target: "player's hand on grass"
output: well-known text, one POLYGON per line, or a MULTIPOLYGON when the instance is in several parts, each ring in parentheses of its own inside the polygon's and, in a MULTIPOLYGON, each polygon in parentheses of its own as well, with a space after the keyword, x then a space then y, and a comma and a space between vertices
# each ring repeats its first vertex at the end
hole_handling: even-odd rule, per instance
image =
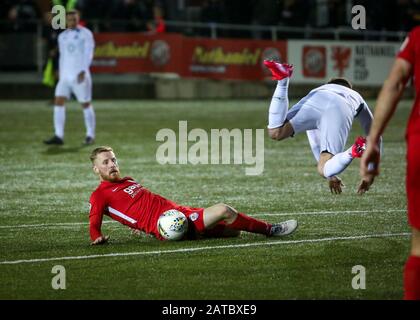
POLYGON ((77 80, 78 83, 80 83, 84 81, 85 77, 85 71, 81 71, 78 75, 77 80))
POLYGON ((98 245, 107 243, 110 237, 108 236, 101 236, 99 237, 92 242, 91 245, 98 245))
POLYGON ((372 143, 368 144, 367 143, 367 147, 362 156, 360 164, 360 174, 361 178, 369 181, 373 177, 379 175, 380 152, 379 145, 372 143))
POLYGON ((374 179, 379 173, 380 153, 380 149, 378 145, 374 143, 368 143, 367 148, 363 154, 360 164, 360 171, 361 181, 358 190, 358 194, 363 194, 368 191, 370 187, 374 181, 374 179))
POLYGON ((367 178, 362 178, 362 179, 359 185, 357 193, 361 195, 362 195, 367 191, 368 191, 374 180, 374 176, 372 175, 370 176, 365 177, 367 178))
POLYGON ((342 187, 344 187, 344 184, 343 184, 341 179, 337 176, 334 176, 329 179, 329 186, 331 193, 336 194, 341 194, 342 192, 342 187))
POLYGON ((141 230, 136 229, 132 229, 131 232, 132 235, 137 236, 141 236, 142 232, 141 230))

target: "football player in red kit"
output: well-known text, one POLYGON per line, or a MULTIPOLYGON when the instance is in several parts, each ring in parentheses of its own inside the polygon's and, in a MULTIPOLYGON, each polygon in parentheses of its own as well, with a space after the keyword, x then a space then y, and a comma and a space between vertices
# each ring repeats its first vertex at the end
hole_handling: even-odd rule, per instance
POLYGON ((413 299, 420 300, 420 27, 415 27, 404 42, 388 77, 383 86, 378 98, 374 115, 374 120, 367 141, 367 148, 362 158, 360 171, 362 178, 368 184, 372 184, 374 176, 379 174, 380 155, 377 143, 387 124, 394 112, 401 97, 407 82, 413 75, 416 92, 416 96, 406 131, 407 151, 407 161, 406 184, 408 211, 408 219, 412 229, 411 252, 405 266, 404 279, 405 299, 413 299))
POLYGON ((107 242, 109 236, 104 236, 101 232, 102 219, 104 214, 121 223, 135 230, 140 230, 153 235, 157 238, 163 240, 157 229, 157 222, 160 215, 171 208, 183 212, 188 219, 189 230, 188 235, 193 238, 204 236, 219 237, 238 236, 241 230, 270 236, 284 236, 294 232, 297 227, 297 220, 291 220, 273 224, 250 217, 225 204, 218 204, 208 208, 194 208, 180 205, 149 191, 130 177, 121 178, 116 157, 111 147, 98 147, 92 151, 90 158, 92 162, 94 172, 99 176, 100 184, 90 197, 90 235, 93 245, 101 244, 107 242))

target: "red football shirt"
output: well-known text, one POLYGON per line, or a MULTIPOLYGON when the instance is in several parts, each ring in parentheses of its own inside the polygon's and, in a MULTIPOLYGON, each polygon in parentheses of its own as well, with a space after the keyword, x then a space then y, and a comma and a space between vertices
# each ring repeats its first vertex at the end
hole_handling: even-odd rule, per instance
POLYGON ((90 223, 90 235, 92 242, 101 235, 101 227, 104 214, 117 221, 132 228, 141 230, 147 233, 155 235, 159 239, 163 239, 160 235, 157 228, 157 222, 160 215, 164 212, 171 209, 177 209, 183 212, 183 207, 170 200, 164 198, 151 192, 129 177, 126 177, 116 182, 103 181, 92 194, 90 198, 90 213, 89 217, 90 223))
POLYGON ((401 49, 397 57, 404 59, 410 63, 413 67, 414 83, 416 92, 416 96, 414 104, 412 110, 407 129, 407 133, 420 133, 420 27, 415 27, 409 34, 402 45, 401 49))

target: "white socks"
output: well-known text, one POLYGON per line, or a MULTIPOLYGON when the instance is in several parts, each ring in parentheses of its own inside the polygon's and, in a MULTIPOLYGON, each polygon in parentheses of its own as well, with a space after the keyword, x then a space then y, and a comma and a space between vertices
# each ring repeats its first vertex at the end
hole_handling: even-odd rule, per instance
POLYGON ((281 127, 285 122, 289 105, 288 92, 289 78, 286 78, 279 81, 278 82, 270 104, 269 111, 268 128, 271 129, 281 127))
POLYGON ((323 173, 324 171, 324 177, 328 178, 338 174, 345 170, 346 167, 352 162, 353 158, 351 154, 351 152, 352 148, 349 148, 349 149, 332 157, 332 158, 325 163, 323 173))
POLYGON ((89 137, 94 138, 95 136, 95 127, 96 123, 94 110, 91 104, 89 107, 83 109, 84 119, 85 124, 86 128, 86 136, 89 137))
MULTIPOLYGON (((54 115, 53 117, 55 133, 56 136, 62 139, 64 138, 65 116, 65 106, 54 106, 54 115)), ((95 137, 95 129, 96 123, 94 110, 91 104, 89 107, 83 109, 84 118, 86 129, 86 136, 93 138, 95 137)))
POLYGON ((65 107, 63 106, 54 106, 54 114, 53 119, 54 123, 55 135, 56 136, 62 139, 64 138, 65 115, 65 107))

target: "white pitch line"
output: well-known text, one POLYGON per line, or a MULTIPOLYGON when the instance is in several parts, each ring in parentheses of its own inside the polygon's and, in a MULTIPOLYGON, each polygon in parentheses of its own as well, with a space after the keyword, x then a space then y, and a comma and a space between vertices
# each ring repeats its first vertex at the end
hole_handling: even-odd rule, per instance
MULTIPOLYGON (((273 216, 310 215, 317 215, 340 214, 348 214, 371 213, 380 213, 403 212, 407 211, 404 209, 390 209, 388 210, 374 210, 370 211, 366 210, 352 211, 325 211, 303 212, 274 213, 250 214, 250 216, 254 217, 273 216)), ((73 223, 56 223, 34 224, 12 225, 8 225, 0 226, 0 229, 6 229, 29 228, 42 228, 57 227, 76 226, 80 226, 89 225, 89 222, 75 222, 73 223)), ((118 221, 105 220, 102 224, 115 223, 118 221)))
POLYGON ((252 215, 253 217, 264 216, 280 216, 301 215, 316 215, 337 214, 349 214, 370 213, 381 213, 402 212, 406 212, 406 209, 391 209, 387 210, 374 210, 368 211, 370 210, 349 211, 322 211, 304 212, 300 212, 278 213, 274 213, 256 214, 252 215))
MULTIPOLYGON (((89 225, 89 223, 87 222, 75 222, 73 223, 54 223, 36 224, 32 224, 14 225, 10 225, 0 226, 0 229, 5 229, 24 228, 33 228, 38 227, 42 228, 55 227, 77 226, 80 226, 89 225)), ((112 223, 116 223, 118 221, 114 221, 109 220, 101 222, 104 224, 112 223)))
POLYGON ((373 238, 384 238, 406 236, 412 235, 409 233, 392 233, 388 234, 378 234, 355 236, 322 238, 318 239, 296 240, 283 241, 281 240, 265 242, 248 243, 233 245, 206 246, 202 247, 183 248, 179 249, 169 250, 145 251, 136 252, 116 253, 103 254, 79 256, 55 257, 51 258, 29 259, 5 261, 0 261, 0 265, 7 265, 29 263, 33 263, 68 260, 79 260, 99 258, 116 257, 150 255, 157 255, 175 253, 195 252, 208 250, 237 248, 254 247, 262 246, 295 244, 310 243, 316 243, 332 241, 359 240, 373 238))

